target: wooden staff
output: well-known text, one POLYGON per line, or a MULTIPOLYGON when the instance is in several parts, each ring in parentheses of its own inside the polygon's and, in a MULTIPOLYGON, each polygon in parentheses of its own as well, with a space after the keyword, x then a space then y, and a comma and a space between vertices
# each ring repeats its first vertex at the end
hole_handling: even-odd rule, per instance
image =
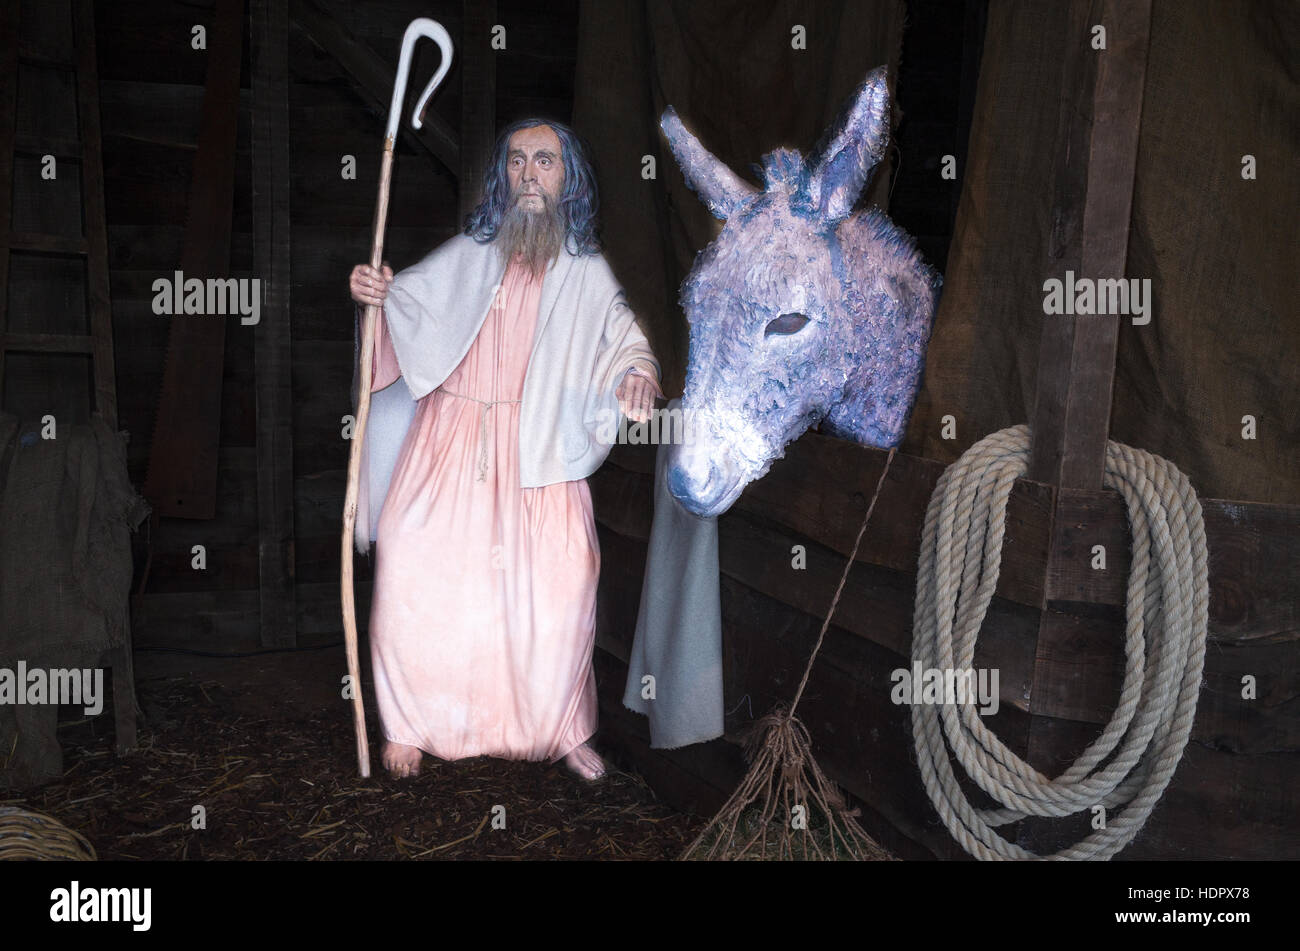
MULTIPOLYGON (((341 597, 348 671, 353 693, 353 716, 360 776, 366 779, 370 775, 368 743, 361 687, 354 589, 353 552, 362 448, 369 411, 375 329, 381 308, 367 304, 362 324, 358 403, 348 468, 341 553, 341 597)), ((370 266, 378 270, 381 265, 394 150, 413 47, 420 37, 432 38, 441 49, 441 62, 435 75, 416 104, 412 118, 412 128, 419 130, 428 101, 449 70, 452 59, 452 44, 449 34, 439 23, 427 18, 417 18, 408 25, 404 35, 384 143, 374 224, 370 266)))

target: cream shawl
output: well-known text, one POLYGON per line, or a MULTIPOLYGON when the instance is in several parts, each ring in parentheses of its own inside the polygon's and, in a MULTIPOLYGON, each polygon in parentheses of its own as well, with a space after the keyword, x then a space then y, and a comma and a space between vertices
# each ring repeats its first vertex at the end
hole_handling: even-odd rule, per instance
MULTIPOLYGON (((617 433, 620 411, 614 392, 629 367, 651 370, 661 380, 661 368, 627 303, 623 292, 602 254, 575 255, 563 250, 545 272, 532 350, 522 390, 519 457, 521 487, 534 487, 586 478, 605 461, 617 433)), ((463 234, 450 239, 413 266, 398 273, 389 289, 384 314, 405 385, 394 384, 373 394, 364 445, 355 538, 357 550, 364 553, 375 538, 382 507, 400 448, 419 400, 439 386, 461 362, 479 332, 504 275, 505 264, 494 243, 480 243, 463 234)))

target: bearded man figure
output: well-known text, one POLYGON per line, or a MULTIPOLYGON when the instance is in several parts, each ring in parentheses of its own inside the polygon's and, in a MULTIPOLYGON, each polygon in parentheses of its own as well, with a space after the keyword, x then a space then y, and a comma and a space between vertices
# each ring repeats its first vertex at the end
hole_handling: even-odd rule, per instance
POLYGON ((597 724, 596 686, 592 664, 600 554, 587 478, 607 457, 620 413, 640 422, 651 416, 662 370, 603 257, 596 233, 597 188, 585 145, 570 128, 538 118, 510 125, 496 143, 479 204, 461 233, 400 274, 360 265, 352 270, 349 289, 357 305, 382 305, 375 350, 370 423, 365 442, 356 537, 358 550, 377 544, 369 633, 376 695, 386 741, 381 760, 393 776, 418 775, 423 751, 447 761, 481 755, 565 763, 582 778, 598 779, 605 767, 589 743, 597 724))

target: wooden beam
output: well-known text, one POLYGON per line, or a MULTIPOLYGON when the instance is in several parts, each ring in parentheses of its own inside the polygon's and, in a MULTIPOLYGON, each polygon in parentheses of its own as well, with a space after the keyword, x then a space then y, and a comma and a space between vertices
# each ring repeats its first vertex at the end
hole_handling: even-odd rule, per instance
MULTIPOLYGON (((1151 20, 1151 0, 1109 0, 1102 18, 1108 25, 1108 48, 1099 60, 1088 168, 1087 199, 1084 209, 1081 262, 1082 277, 1124 279, 1151 20)), ((1103 480, 1120 315, 1099 315, 1076 320, 1060 486, 1065 488, 1100 489, 1103 480)))
POLYGON ((73 256, 86 255, 88 248, 87 241, 81 236, 27 232, 10 232, 7 241, 8 248, 14 250, 73 256))
POLYGON ((459 219, 462 223, 479 202, 484 173, 495 138, 496 112, 496 52, 490 48, 490 30, 497 21, 497 0, 463 0, 463 27, 460 54, 462 66, 461 133, 461 160, 459 172, 459 219))
MULTIPOLYGON (((1057 220, 1079 233, 1065 238, 1051 275, 1061 280, 1068 268, 1080 279, 1124 278, 1151 14, 1150 0, 1127 3, 1105 0, 1102 17, 1108 48, 1093 51, 1085 38, 1069 34, 1064 98, 1057 149, 1063 164, 1058 169, 1057 220), (1083 186, 1082 222, 1077 219, 1080 182, 1083 186)), ((1029 478, 1068 488, 1097 490, 1102 487, 1112 394, 1119 315, 1044 316, 1029 478)))
POLYGON ((52 353, 93 354, 95 346, 94 338, 89 335, 55 334, 43 333, 5 333, 0 336, 5 351, 52 353))
MULTIPOLYGON (((323 50, 335 58, 357 82, 361 90, 385 118, 388 114, 395 82, 395 70, 343 26, 333 3, 328 0, 292 0, 291 16, 323 50)), ((454 175, 458 174, 461 164, 459 139, 453 129, 430 108, 420 131, 412 130, 407 122, 403 120, 404 132, 440 161, 454 175)), ((423 85, 412 78, 407 89, 422 89, 423 85)))
MULTIPOLYGON (((1151 0, 1103 0, 1101 17, 1107 48, 1093 51, 1086 32, 1069 30, 1057 148, 1066 154, 1058 168, 1056 221, 1069 223, 1054 277, 1063 279, 1068 268, 1084 279, 1124 278, 1151 20, 1151 0), (1082 214, 1078 213, 1079 181, 1083 182, 1082 214)), ((1054 486, 1051 541, 1044 567, 1046 597, 1077 588, 1083 560, 1101 526, 1095 512, 1081 511, 1073 491, 1095 492, 1102 489, 1120 315, 1044 316, 1029 474, 1054 486)), ((1099 632, 1081 639, 1075 619, 1049 609, 1040 616, 1030 703, 1031 714, 1061 712, 1063 696, 1080 694, 1079 675, 1084 666, 1098 667, 1097 657, 1080 658, 1078 640, 1097 641, 1099 632)), ((1064 750, 1050 718, 1036 715, 1030 729, 1027 763, 1051 776, 1077 751, 1064 750)), ((1021 825, 1016 842, 1031 851, 1051 850, 1044 825, 1030 822, 1021 825)), ((1121 657, 1122 611, 1101 628, 1116 630, 1111 657, 1121 657)), ((1130 550, 1127 529, 1121 546, 1107 551, 1130 550)))
MULTIPOLYGON (((144 493, 159 516, 210 519, 215 515, 217 450, 219 442, 226 319, 210 315, 199 317, 171 317, 157 421, 153 435, 144 493)), ((208 38, 208 74, 199 133, 199 148, 194 158, 181 269, 187 278, 225 277, 229 266, 240 75, 242 58, 243 0, 217 0, 215 21, 208 38)))
POLYGON ((82 142, 78 139, 38 136, 30 134, 20 134, 16 136, 15 151, 19 154, 38 157, 51 154, 60 159, 80 161, 82 156, 82 142))
POLYGON ((45 69, 69 71, 75 68, 75 63, 58 56, 54 56, 21 44, 18 55, 23 65, 27 65, 45 69))
POLYGON ((289 145, 288 0, 252 0, 252 144, 255 259, 264 294, 261 322, 257 326, 254 353, 256 400, 260 627, 263 646, 290 646, 297 643, 293 555, 294 523, 290 303, 290 216, 291 170, 289 145))

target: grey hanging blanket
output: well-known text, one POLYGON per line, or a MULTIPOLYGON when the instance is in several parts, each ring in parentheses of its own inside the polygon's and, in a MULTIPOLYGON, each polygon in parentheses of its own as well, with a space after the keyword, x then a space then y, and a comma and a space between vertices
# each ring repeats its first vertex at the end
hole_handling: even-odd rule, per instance
MULTIPOLYGON (((724 733, 721 621, 717 518, 701 518, 681 507, 666 486, 667 453, 665 444, 659 444, 656 456, 652 525, 638 616, 629 664, 624 703, 629 709, 648 716, 652 748, 675 748, 716 738, 724 733), (645 676, 653 677, 653 700, 642 697, 650 688, 641 682, 645 676)), ((668 411, 679 409, 680 398, 668 402, 668 411)))

